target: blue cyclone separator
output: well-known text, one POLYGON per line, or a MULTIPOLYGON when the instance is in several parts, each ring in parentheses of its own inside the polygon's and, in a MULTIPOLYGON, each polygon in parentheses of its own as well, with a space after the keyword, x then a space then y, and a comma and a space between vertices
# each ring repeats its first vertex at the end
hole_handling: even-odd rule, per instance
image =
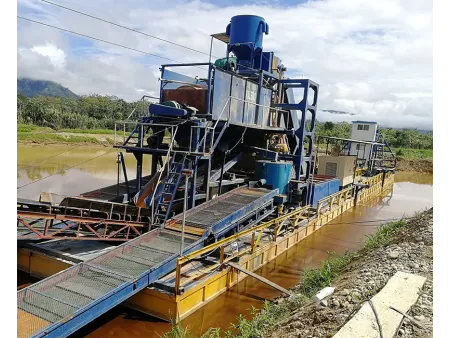
POLYGON ((262 48, 263 34, 269 34, 269 26, 262 17, 251 15, 240 15, 232 17, 232 18, 226 29, 226 33, 230 39, 230 44, 247 43, 252 42, 255 48, 262 48))
POLYGON ((278 188, 280 194, 287 194, 290 177, 292 166, 292 164, 287 162, 256 161, 256 165, 255 172, 256 179, 265 179, 267 185, 269 185, 274 189, 278 188))
POLYGON ((231 51, 235 54, 239 61, 239 63, 245 63, 252 66, 255 54, 260 54, 262 50, 263 35, 269 33, 269 26, 262 17, 251 15, 239 15, 232 18, 226 29, 226 35, 229 36, 229 51, 231 51))

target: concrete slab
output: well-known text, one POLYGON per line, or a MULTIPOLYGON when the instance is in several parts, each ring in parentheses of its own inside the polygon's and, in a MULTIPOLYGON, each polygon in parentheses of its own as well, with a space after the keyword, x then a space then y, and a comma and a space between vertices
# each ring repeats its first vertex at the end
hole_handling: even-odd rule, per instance
MULTIPOLYGON (((389 308, 391 306, 405 313, 414 305, 418 298, 421 289, 426 280, 425 277, 403 272, 397 272, 388 282, 382 290, 371 299, 376 310, 382 327, 383 337, 388 338, 392 338, 395 334, 398 327, 402 319, 402 315, 395 311, 389 308)), ((369 338, 379 338, 380 336, 378 327, 374 313, 369 303, 366 302, 352 319, 334 335, 334 338, 358 338, 362 337, 369 338)))

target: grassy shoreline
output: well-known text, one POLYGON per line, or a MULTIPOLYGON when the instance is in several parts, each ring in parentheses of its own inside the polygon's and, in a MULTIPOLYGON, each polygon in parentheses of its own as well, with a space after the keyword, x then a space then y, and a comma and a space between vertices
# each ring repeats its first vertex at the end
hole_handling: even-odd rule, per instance
MULTIPOLYGON (((382 224, 374 235, 369 235, 363 247, 357 251, 351 252, 347 252, 341 255, 333 253, 329 253, 329 258, 322 262, 321 266, 317 268, 306 270, 301 283, 291 290, 295 297, 289 298, 282 297, 272 302, 266 301, 261 310, 252 309, 252 319, 247 319, 241 315, 237 318, 237 323, 231 323, 232 329, 221 334, 220 330, 215 328, 210 328, 207 332, 200 336, 200 338, 210 338, 223 336, 228 337, 250 338, 253 337, 263 337, 269 333, 274 326, 291 316, 293 311, 312 303, 311 297, 323 288, 331 285, 349 265, 379 248, 388 246, 396 241, 399 233, 409 225, 404 219, 399 221, 382 224)), ((163 335, 164 338, 183 338, 188 337, 192 338, 197 337, 187 328, 183 328, 181 324, 175 324, 170 331, 163 335)), ((419 220, 427 211, 416 216, 419 220)))
MULTIPOLYGON (((66 144, 100 146, 108 146, 113 145, 114 131, 106 129, 67 129, 53 130, 51 128, 25 124, 17 124, 17 143, 22 144, 53 145, 66 144)), ((433 153, 433 149, 417 149, 395 148, 392 150, 397 154, 398 162, 398 171, 404 171, 433 172, 432 167, 433 153)))
POLYGON ((95 146, 109 146, 113 144, 114 130, 104 130, 98 129, 94 130, 76 129, 62 129, 57 131, 47 127, 41 127, 33 125, 19 124, 17 126, 17 143, 20 144, 55 145, 66 144, 81 145, 79 144, 95 146))

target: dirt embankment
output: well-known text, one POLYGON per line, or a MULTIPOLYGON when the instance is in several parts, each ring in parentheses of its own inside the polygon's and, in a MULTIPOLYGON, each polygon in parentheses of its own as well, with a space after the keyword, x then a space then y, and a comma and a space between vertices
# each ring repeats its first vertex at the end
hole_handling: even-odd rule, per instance
POLYGON ((428 173, 433 174, 433 163, 432 159, 410 159, 398 158, 397 165, 397 170, 400 171, 407 171, 411 172, 412 171, 422 173, 428 173))
MULTIPOLYGON (((433 306, 433 212, 431 209, 410 220, 405 227, 401 228, 392 242, 388 245, 363 254, 347 266, 333 283, 336 288, 335 293, 329 298, 319 304, 311 303, 292 312, 290 316, 275 326, 265 337, 304 337, 308 338, 331 337, 357 312, 364 302, 383 288, 389 279, 398 271, 408 272, 424 276, 427 280, 418 301, 410 310, 408 314, 420 323, 424 328, 420 328, 407 319, 404 320, 403 325, 399 328, 397 337, 432 337, 433 306)), ((281 304, 286 300, 281 299, 281 304)))

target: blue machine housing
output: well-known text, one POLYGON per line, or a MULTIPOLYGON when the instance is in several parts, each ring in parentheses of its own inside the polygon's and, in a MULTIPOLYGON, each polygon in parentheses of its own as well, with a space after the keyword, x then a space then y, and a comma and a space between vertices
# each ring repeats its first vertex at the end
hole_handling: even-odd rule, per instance
POLYGON ((263 179, 267 182, 265 183, 273 188, 271 189, 278 189, 281 194, 287 194, 288 192, 289 182, 292 168, 292 164, 287 162, 277 162, 265 161, 261 160, 256 162, 255 175, 257 180, 263 179))
POLYGON ((340 190, 340 179, 336 177, 325 176, 323 175, 319 175, 314 177, 314 182, 311 188, 311 196, 310 198, 312 207, 317 207, 318 201, 321 199, 336 193, 340 190))
POLYGON ((149 111, 151 114, 163 116, 169 116, 182 117, 188 115, 188 113, 185 109, 181 109, 161 104, 154 104, 154 103, 149 105, 149 111))

